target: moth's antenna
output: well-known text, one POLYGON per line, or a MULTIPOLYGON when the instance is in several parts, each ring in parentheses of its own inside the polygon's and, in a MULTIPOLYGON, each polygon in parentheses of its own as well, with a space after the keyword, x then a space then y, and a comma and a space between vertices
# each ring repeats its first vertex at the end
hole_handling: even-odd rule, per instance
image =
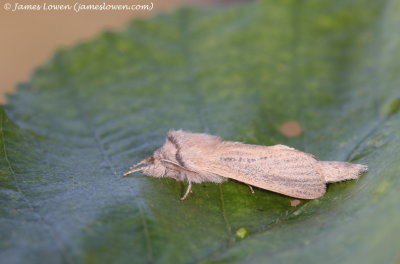
POLYGON ((159 160, 166 163, 172 164, 184 170, 188 171, 192 172, 194 172, 190 170, 175 162, 164 159, 159 160))
POLYGON ((183 169, 185 169, 188 170, 179 164, 175 162, 164 159, 161 159, 160 161, 172 164, 183 169))
POLYGON ((139 166, 146 163, 151 163, 154 159, 155 158, 151 157, 149 158, 148 158, 137 163, 130 167, 127 172, 124 173, 123 176, 126 176, 135 172, 143 170, 149 166, 142 167, 140 168, 136 168, 139 166))

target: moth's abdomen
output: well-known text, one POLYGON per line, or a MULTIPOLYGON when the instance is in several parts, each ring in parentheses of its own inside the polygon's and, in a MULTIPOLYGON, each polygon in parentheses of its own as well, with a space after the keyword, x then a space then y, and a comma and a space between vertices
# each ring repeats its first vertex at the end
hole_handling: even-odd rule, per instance
POLYGON ((349 180, 356 179, 364 172, 368 170, 368 166, 357 164, 353 164, 346 162, 324 161, 320 161, 319 163, 322 176, 324 177, 326 183, 331 183, 349 180))

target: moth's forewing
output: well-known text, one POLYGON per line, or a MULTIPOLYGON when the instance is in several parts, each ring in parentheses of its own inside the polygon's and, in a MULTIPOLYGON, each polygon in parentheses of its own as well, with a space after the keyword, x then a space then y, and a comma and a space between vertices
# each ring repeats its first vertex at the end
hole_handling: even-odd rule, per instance
POLYGON ((213 150, 209 149, 209 153, 193 158, 198 160, 196 170, 204 170, 254 186, 293 197, 304 199, 314 199, 323 196, 326 190, 326 185, 323 177, 320 172, 318 162, 312 155, 288 147, 284 148, 282 145, 274 146, 263 146, 251 145, 234 142, 223 142, 219 147, 213 150))

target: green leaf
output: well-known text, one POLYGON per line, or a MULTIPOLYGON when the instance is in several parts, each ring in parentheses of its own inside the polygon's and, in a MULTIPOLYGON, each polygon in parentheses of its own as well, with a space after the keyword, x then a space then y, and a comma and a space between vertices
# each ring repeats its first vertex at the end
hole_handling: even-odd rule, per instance
POLYGON ((220 9, 184 9, 147 20, 134 20, 125 31, 118 33, 107 32, 92 41, 58 52, 50 62, 36 71, 29 83, 21 85, 0 113, 0 205, 0 263, 362 263, 398 263, 400 256, 400 142, 399 138, 400 122, 400 36, 400 1, 358 0, 316 1, 286 0, 282 1, 262 1, 220 9), (183 202, 178 199, 185 187, 183 183, 140 175, 124 178, 120 175, 132 164, 147 157, 162 144, 169 129, 181 129, 218 135, 225 139, 263 145, 282 143, 316 155, 323 160, 345 160, 369 165, 370 171, 358 180, 329 185, 327 194, 319 199, 301 202, 297 207, 291 206, 292 198, 259 189, 252 195, 246 185, 232 181, 219 185, 210 183, 194 185, 192 194, 183 202), (288 139, 278 130, 282 124, 291 120, 299 122, 305 131, 298 137, 288 139))

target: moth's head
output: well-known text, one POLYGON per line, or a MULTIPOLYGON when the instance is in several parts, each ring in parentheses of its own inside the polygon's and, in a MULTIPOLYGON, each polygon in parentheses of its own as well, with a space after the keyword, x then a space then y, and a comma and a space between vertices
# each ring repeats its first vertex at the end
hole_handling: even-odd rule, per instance
POLYGON ((165 173, 165 167, 160 160, 157 159, 152 156, 135 164, 129 168, 129 170, 122 175, 126 176, 135 172, 137 172, 141 171, 145 174, 155 177, 163 177, 165 173))
POLYGON ((143 173, 156 177, 168 177, 176 179, 181 181, 181 177, 179 171, 181 170, 182 166, 177 159, 179 148, 173 136, 169 134, 166 140, 164 145, 153 153, 151 166, 149 166, 143 169, 143 173))
POLYGON ((164 165, 161 161, 157 159, 153 156, 152 159, 151 163, 150 163, 146 166, 142 168, 143 173, 147 175, 159 178, 164 176, 165 174, 165 169, 166 169, 164 165))
POLYGON ((176 147, 169 137, 168 137, 164 145, 160 148, 155 151, 152 156, 130 167, 128 171, 123 175, 125 176, 132 173, 140 171, 147 175, 155 177, 165 177, 163 176, 171 177, 171 172, 170 174, 171 169, 175 169, 175 165, 172 163, 177 163, 176 158, 177 149, 176 147), (173 162, 168 164, 168 161, 173 162), (144 165, 141 167, 139 166, 144 165))
POLYGON ((167 139, 162 147, 156 150, 151 157, 141 161, 130 167, 128 171, 124 173, 124 176, 136 172, 141 171, 145 174, 156 177, 163 177, 166 173, 166 167, 165 160, 175 161, 176 157, 177 149, 173 142, 173 138, 168 135, 167 139))
POLYGON ((199 142, 213 142, 221 140, 217 137, 203 134, 190 133, 180 130, 176 131, 170 131, 163 146, 155 151, 151 157, 132 166, 124 175, 127 175, 139 171, 143 171, 144 174, 155 177, 170 177, 178 180, 182 180, 182 170, 188 171, 187 170, 182 163, 180 152, 182 148, 188 147, 199 144, 199 142), (143 164, 147 166, 138 167, 143 164))

